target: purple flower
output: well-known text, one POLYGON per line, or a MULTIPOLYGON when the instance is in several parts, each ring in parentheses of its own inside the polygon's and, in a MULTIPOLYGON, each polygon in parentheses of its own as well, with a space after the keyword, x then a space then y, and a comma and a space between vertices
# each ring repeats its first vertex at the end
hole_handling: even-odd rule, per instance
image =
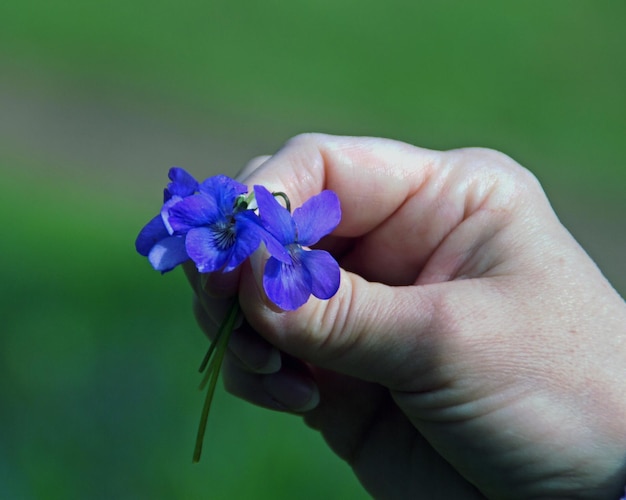
POLYGON ((269 299, 284 310, 295 310, 305 303, 311 294, 320 299, 330 299, 338 290, 340 279, 339 265, 328 252, 321 250, 309 250, 302 247, 314 245, 324 236, 333 231, 341 219, 340 201, 334 192, 326 190, 308 200, 291 215, 264 186, 254 186, 255 195, 259 209, 261 221, 265 229, 278 240, 282 247, 279 252, 268 246, 271 256, 266 264, 263 279, 263 286, 269 299))
POLYGON ((258 248, 265 235, 258 218, 252 210, 247 209, 247 204, 242 197, 247 191, 247 187, 224 175, 218 175, 205 180, 199 187, 199 194, 184 199, 164 208, 164 219, 174 235, 186 234, 185 244, 186 252, 195 263, 200 272, 229 271, 234 269, 258 248))
MULTIPOLYGON (((151 264, 155 269, 164 273, 189 259, 187 254, 183 235, 173 235, 173 231, 168 226, 161 212, 144 226, 137 237, 135 244, 136 249, 139 254, 146 256, 151 264)), ((185 198, 193 195, 198 189, 198 182, 187 172, 183 169, 178 167, 172 167, 168 175, 171 181, 164 191, 164 206, 171 206, 185 198)))

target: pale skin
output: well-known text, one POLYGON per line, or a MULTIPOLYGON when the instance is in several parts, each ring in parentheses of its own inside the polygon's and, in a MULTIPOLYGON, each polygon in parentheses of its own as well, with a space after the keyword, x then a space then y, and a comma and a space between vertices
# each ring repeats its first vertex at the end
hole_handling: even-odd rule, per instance
POLYGON ((333 252, 342 268, 340 291, 327 302, 312 298, 296 312, 282 312, 267 301, 258 283, 264 259, 262 250, 236 272, 200 276, 187 264, 186 270, 197 296, 195 311, 199 324, 211 336, 220 317, 221 299, 238 293, 246 320, 234 333, 223 372, 228 391, 257 405, 302 415, 307 424, 321 432, 331 449, 350 464, 359 480, 373 497, 387 499, 426 498, 617 499, 626 481, 626 304, 556 217, 538 182, 528 171, 500 152, 478 148, 438 152, 384 139, 340 137, 312 134, 294 137, 276 155, 254 159, 238 178, 250 186, 257 184, 289 194, 293 208, 324 189, 333 189, 341 200, 343 216, 340 225, 321 245, 333 252))

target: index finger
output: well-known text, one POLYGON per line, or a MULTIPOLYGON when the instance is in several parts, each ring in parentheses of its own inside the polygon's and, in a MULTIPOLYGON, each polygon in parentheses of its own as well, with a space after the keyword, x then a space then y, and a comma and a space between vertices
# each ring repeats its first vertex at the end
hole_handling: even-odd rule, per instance
POLYGON ((273 191, 287 192, 293 207, 298 207, 309 198, 325 189, 333 190, 340 197, 343 213, 342 220, 334 235, 353 237, 367 233, 395 212, 431 175, 441 160, 441 152, 420 148, 393 140, 367 137, 345 137, 320 134, 307 134, 294 137, 285 146, 241 181, 249 185, 261 184, 273 191))

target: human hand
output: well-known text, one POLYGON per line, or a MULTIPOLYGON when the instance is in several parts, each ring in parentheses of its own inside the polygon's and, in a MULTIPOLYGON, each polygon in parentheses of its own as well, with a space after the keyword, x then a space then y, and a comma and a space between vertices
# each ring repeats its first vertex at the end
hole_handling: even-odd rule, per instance
POLYGON ((283 312, 268 302, 256 278, 262 270, 262 255, 233 273, 198 276, 188 265, 186 269, 197 294, 196 316, 207 333, 215 328, 210 318, 219 307, 216 298, 238 293, 246 321, 233 334, 223 377, 229 391, 257 405, 303 414, 306 422, 323 434, 330 447, 349 463, 370 494, 382 498, 532 498, 616 498, 626 479, 626 305, 559 222, 534 176, 506 156, 491 150, 471 149, 437 152, 383 139, 307 135, 295 138, 274 156, 252 162, 239 177, 242 182, 288 193, 295 208, 323 189, 335 190, 342 203, 343 219, 332 235, 321 242, 343 267, 339 292, 327 302, 312 298, 297 311, 283 312))

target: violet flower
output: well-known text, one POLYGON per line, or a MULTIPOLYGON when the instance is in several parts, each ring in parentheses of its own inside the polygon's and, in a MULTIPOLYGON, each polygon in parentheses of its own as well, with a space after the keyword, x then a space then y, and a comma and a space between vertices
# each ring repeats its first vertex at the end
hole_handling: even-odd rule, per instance
POLYGON ((326 190, 308 200, 291 214, 264 186, 253 186, 263 227, 276 238, 283 248, 278 252, 268 247, 271 256, 265 266, 263 281, 264 289, 269 299, 284 310, 295 310, 306 302, 311 294, 320 299, 329 299, 337 292, 340 280, 340 272, 338 264, 328 252, 321 250, 313 250, 302 248, 314 245, 324 236, 333 231, 341 219, 340 201, 334 192, 326 190))
MULTIPOLYGON (((169 170, 170 182, 164 192, 164 202, 160 213, 143 227, 135 242, 137 252, 148 258, 153 267, 163 273, 190 259, 194 261, 199 272, 231 271, 251 255, 263 242, 270 255, 264 270, 263 285, 268 297, 278 306, 286 310, 294 310, 306 302, 311 294, 321 299, 327 299, 333 296, 339 288, 340 272, 338 264, 328 252, 303 248, 316 244, 323 236, 333 231, 340 221, 341 213, 338 197, 332 191, 324 191, 308 200, 292 214, 277 201, 274 195, 262 186, 255 186, 254 191, 260 215, 247 208, 254 194, 247 195, 247 187, 224 175, 211 177, 200 184, 183 169, 175 167, 169 170)), ((239 302, 235 299, 227 316, 210 345, 200 368, 205 374, 201 386, 208 385, 197 435, 193 458, 195 463, 200 459, 207 420, 225 352, 240 310, 239 302)))
MULTIPOLYGON (((171 270, 190 258, 187 254, 183 235, 174 235, 163 217, 163 211, 147 223, 140 232, 135 242, 135 246, 138 253, 147 257, 153 268, 164 273, 171 270)), ((198 189, 198 183, 195 178, 183 169, 178 167, 174 167, 169 170, 168 176, 171 181, 164 191, 164 206, 171 206, 185 198, 193 195, 198 189)))
POLYGON ((222 174, 205 180, 199 187, 199 194, 185 198, 168 207, 164 206, 166 224, 170 226, 174 235, 186 234, 185 243, 186 252, 195 263, 199 272, 230 271, 234 269, 256 250, 265 237, 265 233, 255 213, 247 208, 243 195, 248 192, 246 186, 222 174))

